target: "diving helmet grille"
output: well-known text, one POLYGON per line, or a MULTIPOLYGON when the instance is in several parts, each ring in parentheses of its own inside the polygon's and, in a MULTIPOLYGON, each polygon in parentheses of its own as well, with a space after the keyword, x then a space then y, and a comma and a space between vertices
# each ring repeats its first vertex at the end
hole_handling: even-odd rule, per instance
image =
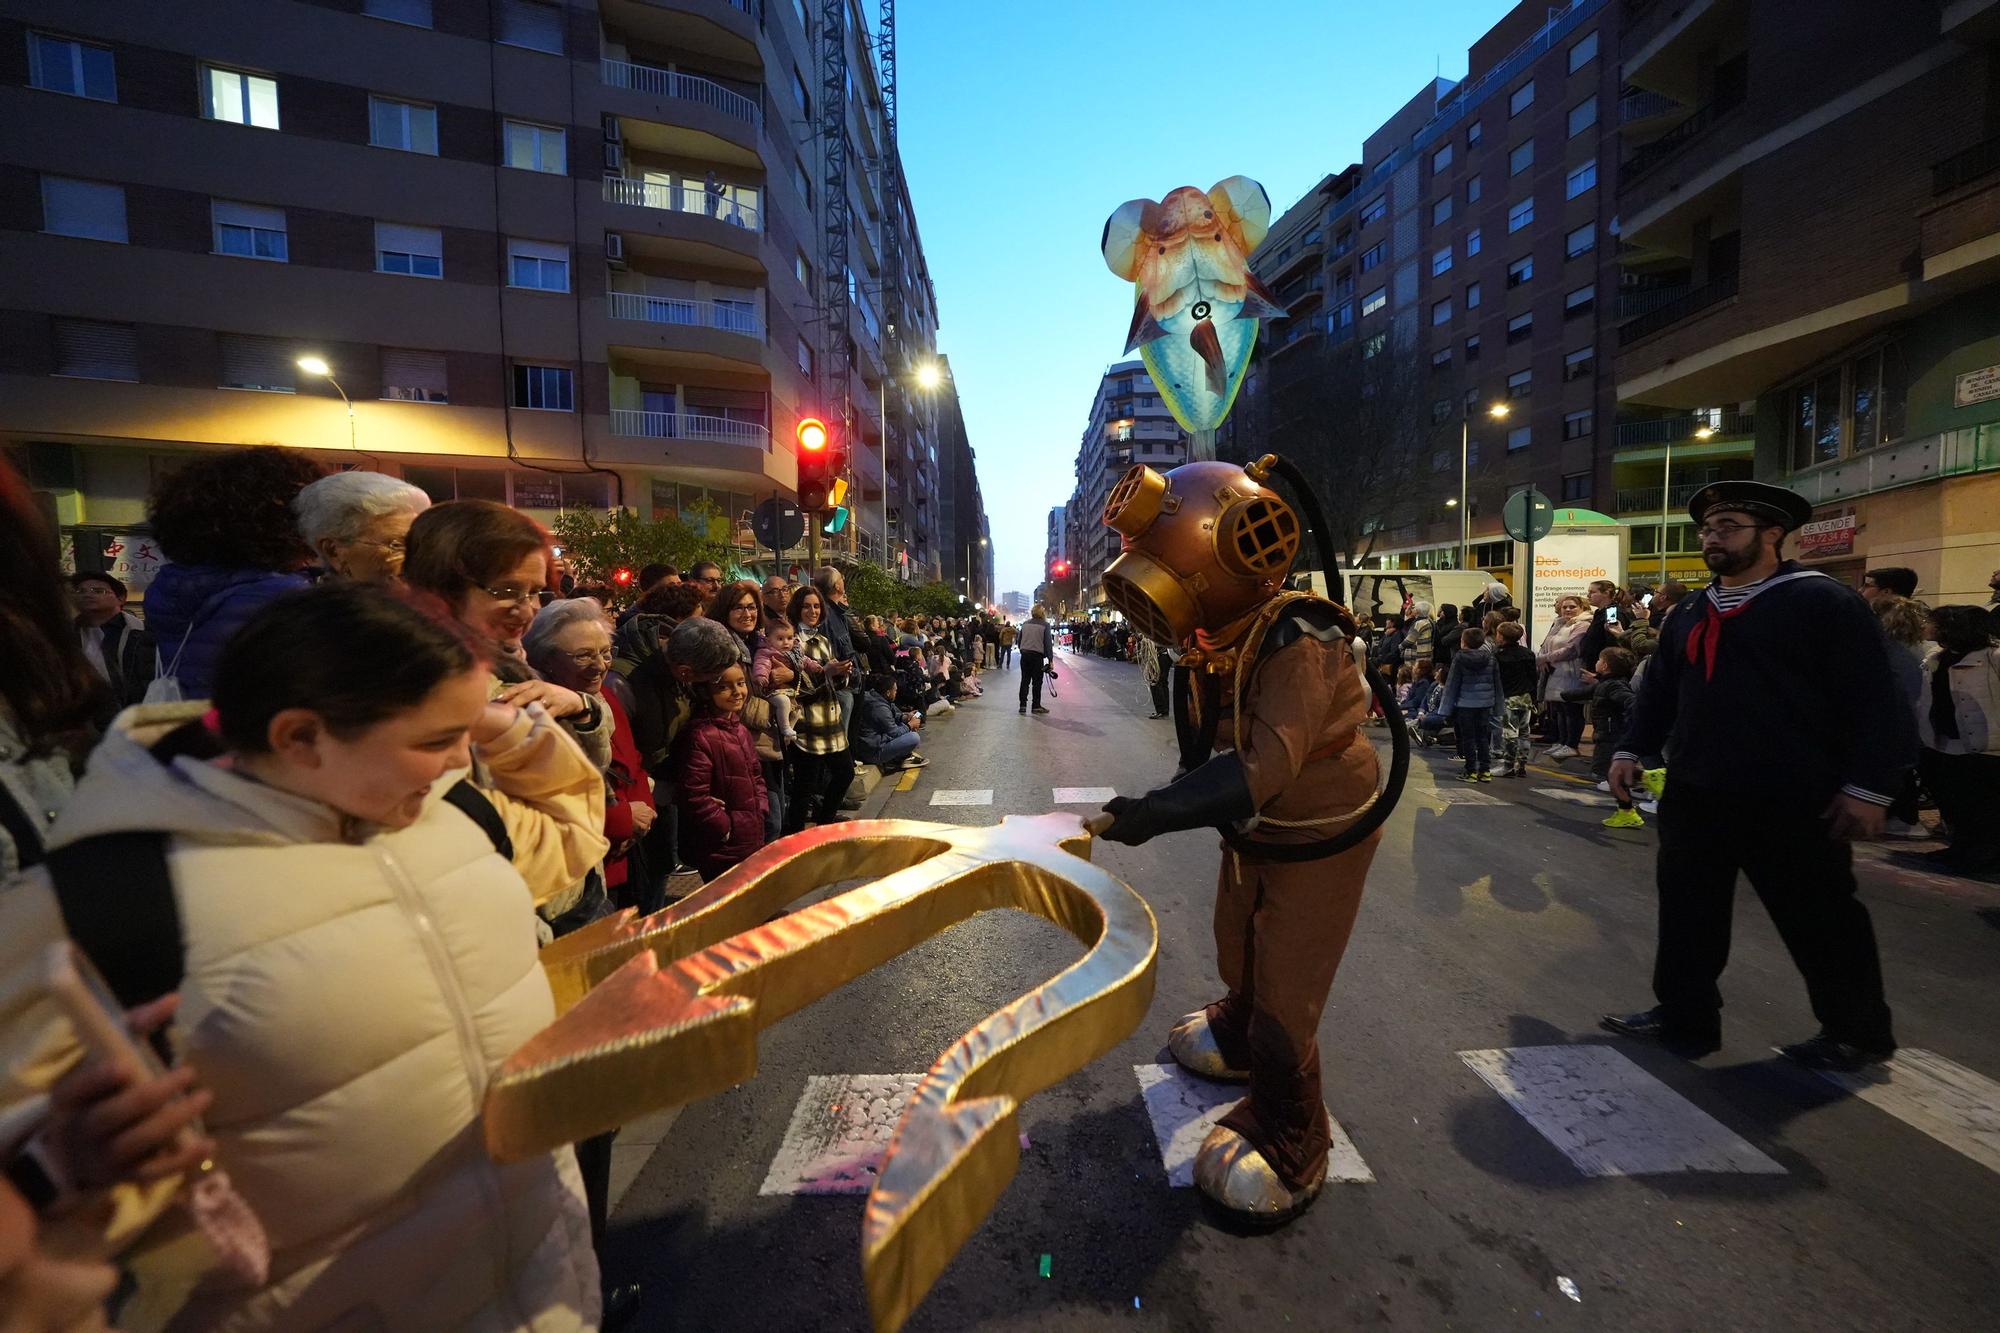
POLYGON ((1269 498, 1257 497, 1238 507, 1231 516, 1225 538, 1240 568, 1252 576, 1267 576, 1281 573, 1290 566, 1299 549, 1300 533, 1298 519, 1290 507, 1269 498))
POLYGON ((1136 583, 1108 570, 1101 581, 1107 601, 1119 610, 1140 634, 1159 643, 1173 644, 1177 637, 1166 617, 1136 583))

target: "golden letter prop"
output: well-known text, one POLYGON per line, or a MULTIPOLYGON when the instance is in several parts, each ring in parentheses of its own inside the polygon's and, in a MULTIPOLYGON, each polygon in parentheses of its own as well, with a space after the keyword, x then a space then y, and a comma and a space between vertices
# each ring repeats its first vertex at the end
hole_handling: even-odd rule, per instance
POLYGON ((561 1016, 507 1059, 487 1096, 484 1117, 488 1150, 499 1160, 518 1160, 616 1127, 646 1113, 722 1091, 755 1075, 757 1032, 977 912, 1001 907, 1029 912, 1061 926, 1089 947, 1082 959, 980 1022, 942 1054, 921 1081, 888 1147, 865 1210, 862 1265, 874 1323, 879 1330, 898 1329, 997 1200, 1018 1167, 1017 1104, 1108 1051, 1136 1028, 1153 998, 1158 926, 1145 900, 1120 880, 1087 862, 1091 839, 1075 815, 1008 817, 996 827, 974 828, 898 820, 855 821, 813 829, 770 845, 687 899, 649 918, 609 917, 543 950, 561 1016), (874 876, 872 882, 772 921, 773 912, 825 885, 874 876))

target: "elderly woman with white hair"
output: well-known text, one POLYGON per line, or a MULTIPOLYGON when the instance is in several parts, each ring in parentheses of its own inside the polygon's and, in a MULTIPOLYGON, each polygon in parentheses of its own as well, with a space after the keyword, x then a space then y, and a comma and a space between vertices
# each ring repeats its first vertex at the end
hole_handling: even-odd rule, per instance
POLYGON ((392 582, 400 577, 405 555, 407 534, 415 517, 431 505, 430 496, 414 485, 379 473, 350 471, 331 474, 302 488, 292 502, 299 529, 329 575, 369 582, 392 582))

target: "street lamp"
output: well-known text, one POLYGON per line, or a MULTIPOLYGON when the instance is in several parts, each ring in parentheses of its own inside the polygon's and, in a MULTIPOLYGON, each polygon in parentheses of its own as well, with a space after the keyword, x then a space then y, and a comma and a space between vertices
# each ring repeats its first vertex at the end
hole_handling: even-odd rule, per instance
MULTIPOLYGON (((1662 502, 1658 541, 1662 582, 1666 581, 1668 570, 1668 520, 1671 501, 1671 466, 1672 434, 1670 431, 1664 446, 1662 502)), ((1704 424, 1692 432, 1693 438, 1698 441, 1710 439, 1715 433, 1714 427, 1704 424)))
MULTIPOLYGON (((1460 511, 1460 538, 1457 568, 1461 570, 1469 568, 1469 419, 1471 403, 1469 399, 1462 399, 1461 416, 1461 464, 1460 491, 1456 506, 1460 511)), ((1495 402, 1488 407, 1487 415, 1494 419, 1504 419, 1510 410, 1506 402, 1495 402)), ((1447 501, 1447 507, 1452 507, 1452 502, 1447 501)))
POLYGON ((329 363, 322 357, 315 355, 306 355, 296 359, 295 366, 309 374, 325 378, 337 390, 345 405, 350 431, 350 449, 358 453, 355 415, 352 402, 333 374, 329 363))
MULTIPOLYGON (((890 538, 888 492, 888 464, 889 460, 887 439, 889 419, 887 414, 886 387, 890 375, 887 371, 885 353, 885 371, 878 385, 879 423, 882 442, 882 487, 883 555, 884 565, 888 565, 890 550, 890 538)), ((913 372, 917 387, 927 392, 935 390, 943 381, 943 371, 934 359, 920 364, 913 372)))

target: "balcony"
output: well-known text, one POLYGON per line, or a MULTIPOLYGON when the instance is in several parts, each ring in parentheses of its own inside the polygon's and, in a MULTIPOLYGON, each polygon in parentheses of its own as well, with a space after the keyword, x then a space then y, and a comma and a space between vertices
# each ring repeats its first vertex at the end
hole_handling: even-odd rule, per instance
POLYGON ((751 447, 764 454, 773 453, 768 427, 719 417, 613 408, 610 413, 611 433, 615 436, 695 441, 751 447))
POLYGON ((761 109, 756 101, 703 77, 630 62, 607 59, 601 61, 602 80, 605 84, 655 97, 689 102, 706 107, 753 126, 761 127, 761 109))
POLYGON ((1621 126, 1641 124, 1681 112, 1686 109, 1684 104, 1672 96, 1659 92, 1643 90, 1628 90, 1619 100, 1619 119, 1621 126))
POLYGON ((605 202, 702 216, 754 232, 762 230, 759 210, 755 205, 740 201, 725 193, 711 196, 704 188, 619 176, 603 177, 602 191, 605 202))
POLYGON ((717 330, 740 334, 762 341, 765 333, 755 308, 749 302, 726 300, 696 300, 611 290, 605 297, 610 318, 717 330))
POLYGON ((1689 144, 1701 138, 1721 119, 1741 105, 1744 99, 1743 90, 1737 88, 1726 94, 1719 92, 1714 99, 1698 108, 1684 120, 1657 138, 1639 146, 1624 160, 1620 169, 1619 192, 1623 194, 1628 186, 1677 154, 1689 144))
POLYGON ((1872 449, 1837 462, 1790 474, 1784 484, 1817 505, 1951 476, 2000 470, 2000 427, 1990 423, 1953 429, 1872 449))
POLYGON ((1693 441, 1696 430, 1709 429, 1713 437, 1722 439, 1748 437, 1754 434, 1754 417, 1734 412, 1712 412, 1681 415, 1651 420, 1624 422, 1617 425, 1616 444, 1618 448, 1650 447, 1693 441))
POLYGON ((759 42, 762 6, 755 0, 598 0, 597 7, 604 28, 606 54, 626 59, 634 45, 672 51, 682 58, 692 56, 751 66, 762 64, 759 42))
POLYGON ((1739 284, 1738 274, 1731 273, 1688 291, 1642 316, 1620 326, 1618 330, 1619 345, 1621 349, 1736 296, 1739 284))
POLYGON ((1933 195, 1944 195, 1971 183, 1988 174, 2000 169, 2000 138, 1989 139, 1933 165, 1933 195))
POLYGON ((1628 288, 1618 292, 1616 304, 1616 320, 1630 320, 1650 313, 1684 298, 1694 290, 1691 283, 1684 282, 1657 286, 1628 288))
POLYGON ((1614 492, 1615 514, 1644 513, 1658 513, 1664 506, 1677 509, 1686 505, 1701 488, 1712 483, 1705 481, 1676 483, 1669 490, 1660 486, 1621 488, 1614 492))

